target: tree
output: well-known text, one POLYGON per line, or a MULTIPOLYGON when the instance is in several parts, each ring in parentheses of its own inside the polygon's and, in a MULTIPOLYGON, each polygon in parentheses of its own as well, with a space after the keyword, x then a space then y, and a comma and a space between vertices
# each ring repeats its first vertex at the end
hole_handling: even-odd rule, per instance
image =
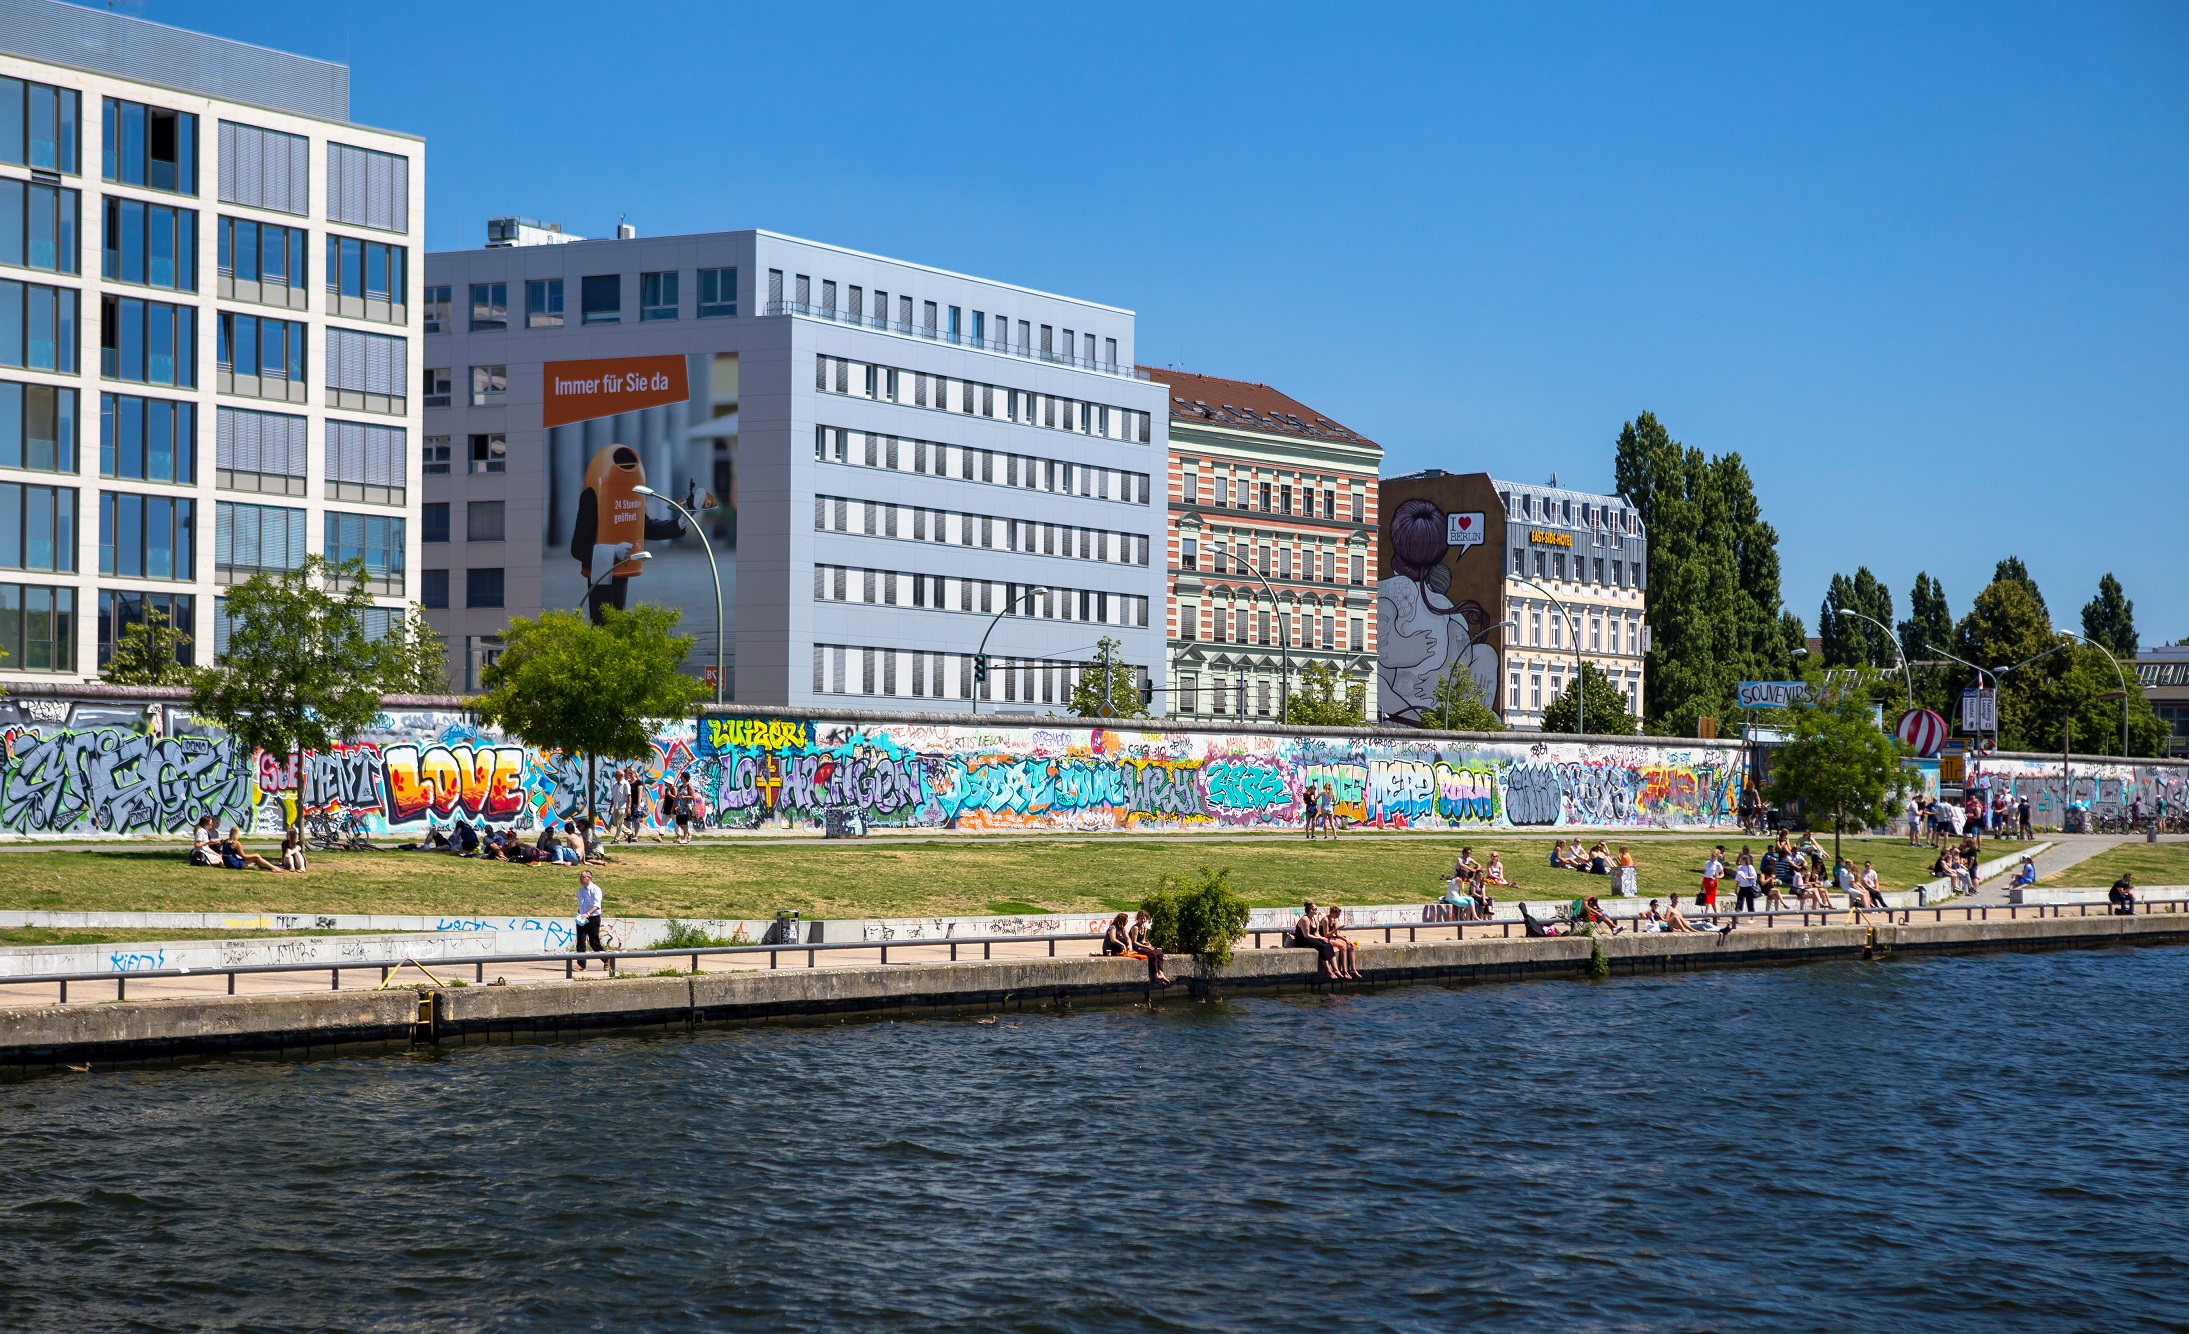
POLYGON ((386 692, 392 694, 437 695, 448 691, 445 641, 431 629, 421 608, 413 603, 388 629, 379 641, 384 657, 382 676, 386 692))
POLYGON ((536 748, 587 758, 587 813, 594 813, 597 759, 650 755, 653 737, 648 721, 684 716, 707 691, 704 683, 679 671, 694 640, 675 633, 680 611, 643 603, 627 611, 604 605, 601 624, 575 612, 549 611, 535 619, 513 618, 504 633, 505 651, 483 674, 487 691, 474 703, 479 716, 536 748))
POLYGON ((1634 735, 1638 729, 1637 721, 1630 712, 1627 697, 1593 664, 1584 662, 1581 676, 1575 679, 1546 706, 1540 730, 1552 733, 1572 733, 1581 731, 1583 723, 1590 735, 1634 735), (1577 702, 1576 691, 1582 689, 1585 681, 1585 694, 1577 702))
POLYGON ((2138 638, 2133 619, 2133 603, 2125 597, 2123 588, 2113 573, 2108 572, 2101 578, 2096 596, 2082 608, 2083 633, 2090 639, 2110 649, 2121 658, 2132 659, 2138 651, 2138 638))
POLYGON ((1504 724, 1484 696, 1482 687, 1463 664, 1454 664, 1437 683, 1431 705, 1420 713, 1421 726, 1433 730, 1484 732, 1503 730, 1504 724))
MULTIPOLYGON (((1982 589, 1954 632, 1953 655, 1986 670, 2029 664, 2008 673, 2000 685, 1998 708, 2000 744, 2007 749, 2047 749, 2036 713, 2036 687, 2048 671, 2065 670, 2065 664, 2031 662, 2060 643, 2043 608, 2024 581, 2006 576, 1982 589)), ((1945 674, 1947 699, 1956 699, 1961 690, 1979 683, 1972 672, 1957 666, 1945 674)))
POLYGON ((1288 695, 1284 722, 1308 726, 1353 727, 1363 724, 1365 713, 1366 683, 1356 678, 1350 678, 1333 665, 1319 661, 1310 661, 1301 669, 1299 686, 1288 695))
POLYGON ((1886 683, 1874 669, 1857 665, 1827 674, 1815 666, 1804 671, 1811 688, 1810 697, 1785 709, 1775 722, 1788 739, 1773 751, 1767 796, 1774 804, 1788 808, 1799 802, 1814 829, 1820 818, 1833 830, 1836 861, 1842 832, 1883 825, 1900 813, 1903 798, 1919 780, 1900 762, 1907 749, 1872 718, 1872 695, 1886 683))
POLYGON ((1949 701, 1947 695, 1948 670, 1942 667, 1915 665, 1924 662, 1939 663, 1938 650, 1953 651, 1954 623, 1942 584, 1924 572, 1919 572, 1910 595, 1909 617, 1898 624, 1901 649, 1910 664, 1910 680, 1918 705, 1945 712, 1949 701))
POLYGON ((2049 617, 2043 596, 2020 557, 2011 555, 1998 562, 1995 568, 1994 582, 2009 581, 2017 582, 2025 586, 2038 608, 2049 617))
POLYGON ((2133 756, 2160 755, 2171 728, 2158 717, 2137 682, 2133 663, 2121 662, 2118 668, 2103 647, 2066 641, 2065 651, 2008 677, 2029 676, 2015 691, 2024 712, 2018 714, 2017 747, 2050 752, 2059 750, 2067 721, 2073 720, 2073 747, 2082 753, 2121 754, 2124 703, 2128 719, 2127 754, 2133 756), (2126 698, 2102 699, 2103 694, 2121 695, 2123 675, 2127 679, 2126 698))
POLYGON ((1122 660, 1120 642, 1106 635, 1098 640, 1096 659, 1085 666, 1073 687, 1069 707, 1074 715, 1085 717, 1147 717, 1137 670, 1122 660))
MULTIPOLYGON (((254 749, 277 755, 326 750, 367 726, 380 713, 385 654, 367 633, 367 614, 374 606, 362 560, 335 565, 314 554, 297 569, 279 575, 259 574, 229 589, 223 600, 230 627, 227 647, 214 665, 191 674, 192 709, 223 727, 247 758, 254 749)), ((300 762, 299 815, 309 801, 308 767, 300 762)))
POLYGON ((1894 623, 1891 592, 1865 567, 1860 567, 1852 579, 1835 573, 1819 615, 1819 634, 1823 642, 1823 659, 1826 666, 1865 665, 1883 668, 1898 667, 1890 627, 1894 623), (1836 609, 1858 615, 1834 614, 1836 609))
POLYGON ((115 638, 108 665, 100 673, 108 684, 150 686, 187 686, 192 679, 192 669, 180 661, 181 650, 192 643, 192 636, 169 624, 169 612, 162 606, 147 607, 143 619, 124 626, 115 638))

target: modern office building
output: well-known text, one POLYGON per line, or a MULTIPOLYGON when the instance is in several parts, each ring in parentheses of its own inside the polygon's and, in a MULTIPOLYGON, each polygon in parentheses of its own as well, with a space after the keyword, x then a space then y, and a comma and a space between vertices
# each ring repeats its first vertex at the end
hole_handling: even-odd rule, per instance
POLYGON ((1365 687, 1369 718, 1375 717, 1375 615, 1366 575, 1377 512, 1381 446, 1266 385, 1150 368, 1148 373, 1167 392, 1170 423, 1168 613, 1171 694, 1170 715, 1272 719, 1280 714, 1288 662, 1294 689, 1308 663, 1322 663, 1365 687))
POLYGON ((93 679, 122 628, 157 608, 193 638, 182 655, 201 664, 221 642, 220 590, 257 572, 296 569, 307 552, 365 559, 380 603, 392 614, 414 591, 418 401, 411 392, 418 321, 411 242, 423 230, 423 141, 349 122, 348 68, 53 0, 0 0, 0 624, 0 678, 93 679))
POLYGON ((2135 666, 2138 682, 2157 715, 2170 729, 2162 753, 2172 756, 2189 755, 2189 645, 2145 647, 2136 655, 2135 666))
POLYGON ((1645 608, 1646 538, 1639 514, 1620 496, 1497 480, 1484 473, 1458 475, 1431 470, 1382 482, 1386 518, 1380 533, 1378 607, 1383 718, 1415 726, 1446 672, 1464 668, 1481 687, 1483 697, 1511 729, 1539 729, 1544 707, 1564 690, 1582 659, 1604 673, 1626 697, 1628 710, 1640 717, 1648 632, 1645 608))
POLYGON ((451 644, 453 685, 474 689, 509 619, 551 609, 653 602, 681 608, 695 675, 714 670, 719 580, 725 696, 757 705, 1065 712, 1076 676, 1105 636, 1119 642, 1122 663, 1162 678, 1163 514, 1150 500, 1168 452, 1162 389, 1134 370, 1132 312, 762 231, 582 240, 532 220, 496 219, 487 247, 426 257, 424 593, 430 619, 451 644), (985 640, 990 669, 981 681, 974 661, 985 640))

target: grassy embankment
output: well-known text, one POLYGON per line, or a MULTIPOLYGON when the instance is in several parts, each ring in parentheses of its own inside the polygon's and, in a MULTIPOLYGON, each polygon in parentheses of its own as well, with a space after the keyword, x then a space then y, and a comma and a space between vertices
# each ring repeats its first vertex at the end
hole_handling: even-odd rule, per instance
MULTIPOLYGON (((687 848, 646 845, 613 849, 614 863, 596 871, 614 916, 766 919, 779 909, 796 909, 809 918, 897 917, 1095 910, 1134 906, 1163 873, 1229 866, 1234 885, 1256 906, 1277 906, 1302 899, 1353 904, 1424 902, 1438 895, 1459 847, 1471 844, 1480 859, 1497 850, 1519 887, 1500 896, 1557 899, 1608 889, 1606 879, 1548 868, 1546 839, 1525 837, 1391 838, 1360 831, 1332 841, 1259 837, 1225 840, 1074 839, 706 842, 687 848)), ((414 852, 316 853, 305 875, 191 868, 167 848, 116 847, 16 854, 1 862, 0 909, 547 915, 568 912, 574 892, 574 869, 516 867, 414 852)), ((1644 898, 1693 893, 1713 838, 1652 838, 1631 842, 1644 898)), ((1846 856, 1875 861, 1887 888, 1904 888, 1926 878, 1932 853, 1893 839, 1847 839, 1846 856)), ((2018 845, 1993 841, 1986 855, 2003 855, 2018 845)))
POLYGON ((2106 888, 2125 872, 2133 872, 2138 887, 2189 885, 2189 843, 2178 842, 2151 844, 2139 842, 2121 844, 2041 881, 2042 886, 2069 888, 2106 888))

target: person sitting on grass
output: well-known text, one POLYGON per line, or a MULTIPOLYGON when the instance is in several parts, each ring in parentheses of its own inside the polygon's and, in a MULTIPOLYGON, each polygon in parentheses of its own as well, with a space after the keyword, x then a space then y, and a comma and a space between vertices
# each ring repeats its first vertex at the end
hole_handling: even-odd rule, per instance
POLYGON ((216 816, 210 814, 201 818, 193 828, 192 864, 217 867, 223 864, 216 816))
POLYGON ((451 840, 455 854, 466 858, 476 856, 479 852, 481 840, 476 830, 468 821, 458 820, 451 832, 451 840))
POLYGON ((1471 878, 1481 868, 1472 855, 1471 845, 1463 846, 1454 864, 1453 878, 1463 882, 1471 878))
POLYGON ((1295 920, 1290 939, 1290 947, 1312 949, 1318 953, 1318 980, 1332 980, 1336 975, 1332 966, 1337 949, 1319 933, 1316 905, 1310 900, 1304 903, 1301 916, 1295 920))
POLYGON ((1328 906, 1321 928, 1322 935, 1336 950, 1335 962, 1341 976, 1349 980, 1364 980, 1357 967, 1357 945, 1344 936, 1341 923, 1342 909, 1335 904, 1328 906))
POLYGON ((284 870, 301 873, 307 870, 304 838, 301 824, 291 824, 285 830, 282 846, 281 864, 284 870))
POLYGON ((240 828, 231 825, 227 839, 219 845, 222 863, 230 869, 254 869, 278 872, 284 869, 258 854, 249 852, 243 848, 240 828))
POLYGON ((1608 847, 1605 841, 1600 840, 1591 850, 1587 869, 1591 874, 1610 875, 1612 868, 1608 847))
POLYGON ((1141 909, 1136 915, 1129 932, 1128 942, 1132 950, 1144 956, 1148 963, 1150 982, 1166 988, 1173 984, 1164 969, 1165 953, 1152 942, 1152 921, 1147 910, 1141 909))
POLYGON ((1502 867, 1501 856, 1493 851, 1481 874, 1482 883, 1504 887, 1508 887, 1512 884, 1506 877, 1502 867))
POLYGON ((1554 838, 1550 848, 1549 863, 1553 869, 1564 869, 1568 865, 1563 841, 1554 838))

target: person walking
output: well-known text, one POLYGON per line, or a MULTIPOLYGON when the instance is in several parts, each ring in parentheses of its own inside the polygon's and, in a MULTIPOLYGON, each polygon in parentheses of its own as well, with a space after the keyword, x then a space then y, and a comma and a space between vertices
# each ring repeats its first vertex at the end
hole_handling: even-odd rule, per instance
POLYGON ((1760 877, 1748 849, 1744 846, 1733 869, 1733 876, 1736 886, 1736 901, 1737 911, 1745 913, 1756 911, 1760 877))
POLYGON ((692 828, 696 815, 698 797, 689 768, 680 774, 677 782, 675 798, 675 815, 678 829, 677 844, 688 845, 692 838, 692 828))
MULTIPOLYGON (((580 870, 577 897, 576 932, 573 951, 581 955, 586 952, 589 941, 591 951, 606 953, 601 936, 601 921, 604 901, 602 892, 589 870, 580 870)), ((588 965, 581 956, 576 965, 578 971, 585 971, 588 965)))
POLYGON ((1715 848, 1707 861, 1702 874, 1701 889, 1695 899, 1698 905, 1715 911, 1718 886, 1725 874, 1724 847, 1720 845, 1715 848))

